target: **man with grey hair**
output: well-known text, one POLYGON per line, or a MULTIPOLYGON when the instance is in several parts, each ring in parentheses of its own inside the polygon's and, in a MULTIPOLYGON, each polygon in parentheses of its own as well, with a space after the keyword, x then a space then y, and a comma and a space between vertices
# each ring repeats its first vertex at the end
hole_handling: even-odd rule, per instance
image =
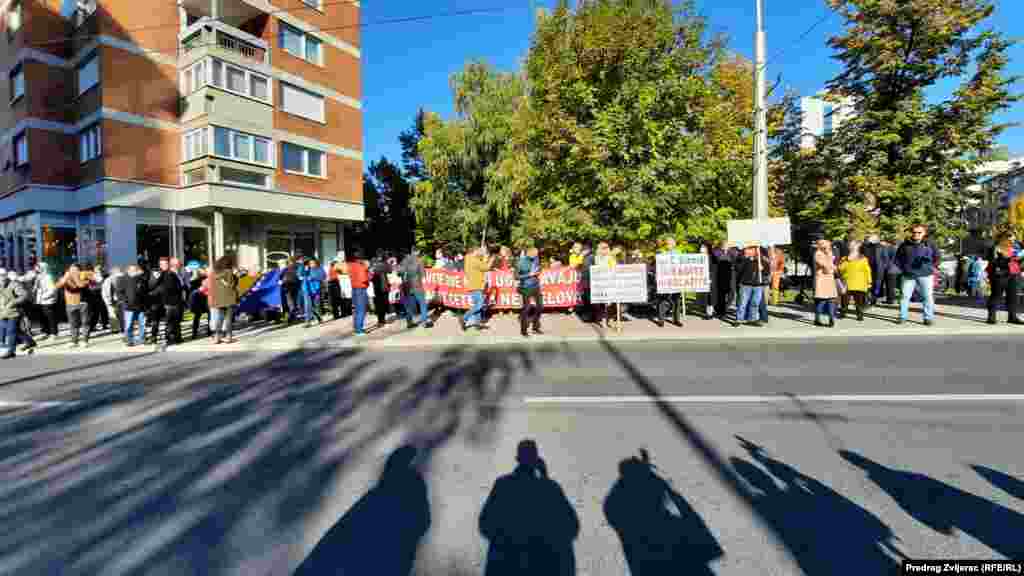
POLYGON ((413 328, 418 325, 428 328, 432 327, 428 314, 429 307, 425 295, 423 283, 425 272, 425 268, 416 248, 414 248, 402 261, 399 267, 399 272, 402 282, 402 290, 406 297, 405 303, 408 319, 408 327, 413 328), (419 321, 414 320, 419 307, 419 321))
POLYGON ((123 316, 120 304, 117 297, 117 292, 116 288, 118 280, 122 275, 121 267, 116 267, 111 268, 111 273, 103 282, 101 286, 101 296, 104 304, 107 310, 112 333, 123 333, 123 316))

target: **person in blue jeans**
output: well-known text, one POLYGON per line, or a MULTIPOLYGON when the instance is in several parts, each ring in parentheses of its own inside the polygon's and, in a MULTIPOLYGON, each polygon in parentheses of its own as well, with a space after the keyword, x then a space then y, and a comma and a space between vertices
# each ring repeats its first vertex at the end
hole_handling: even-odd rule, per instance
POLYGON ((941 260, 941 254, 932 242, 926 239, 927 227, 923 224, 915 224, 911 229, 911 237, 900 246, 896 255, 896 261, 902 273, 901 286, 900 312, 897 324, 901 324, 908 320, 910 303, 916 288, 920 293, 923 303, 923 320, 926 327, 933 324, 935 312, 934 296, 933 292, 935 271, 941 260))
POLYGON ((762 257, 759 247, 747 247, 744 252, 744 256, 739 262, 737 268, 737 275, 740 287, 740 302, 737 310, 735 327, 747 322, 754 326, 762 326, 761 309, 761 304, 764 294, 764 289, 770 273, 769 265, 766 258, 762 257))
POLYGON ((316 259, 311 259, 306 262, 305 268, 300 271, 300 277, 304 309, 305 325, 307 328, 311 326, 314 316, 319 324, 323 324, 323 320, 319 313, 320 305, 321 290, 326 278, 326 274, 316 259))
POLYGON ((146 276, 138 265, 133 265, 128 268, 128 273, 119 277, 114 287, 117 292, 117 300, 122 303, 124 311, 124 341, 129 347, 143 344, 146 331, 146 313, 149 290, 146 276), (135 335, 134 328, 137 321, 139 329, 137 338, 135 335))
POLYGON ((21 312, 20 308, 28 299, 28 292, 19 281, 13 278, 15 275, 4 272, 0 276, 0 348, 3 352, 0 358, 7 359, 15 357, 19 323, 21 312))
POLYGON ((428 328, 432 327, 432 323, 429 318, 428 306, 426 300, 423 282, 425 275, 425 268, 417 250, 413 249, 402 261, 399 267, 399 275, 402 281, 402 289, 405 296, 405 304, 408 321, 408 328, 413 328, 419 325, 428 328), (419 314, 419 321, 416 320, 417 310, 419 314))
POLYGON ((354 311, 354 333, 358 336, 365 334, 364 323, 368 308, 368 289, 370 282, 370 271, 367 263, 360 254, 355 256, 348 261, 347 266, 352 288, 352 303, 354 311))

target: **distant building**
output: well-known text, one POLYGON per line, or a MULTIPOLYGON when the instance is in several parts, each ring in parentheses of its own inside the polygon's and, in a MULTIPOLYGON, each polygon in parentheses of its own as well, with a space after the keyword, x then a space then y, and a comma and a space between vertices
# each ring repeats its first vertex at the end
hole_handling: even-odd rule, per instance
POLYGON ((854 109, 854 100, 850 97, 845 98, 838 102, 826 100, 827 92, 822 91, 814 96, 801 98, 800 105, 802 116, 802 131, 801 148, 813 148, 818 138, 830 134, 852 116, 854 109))
POLYGON ((1015 201, 1019 205, 1024 195, 1024 155, 1008 159, 983 163, 978 170, 983 179, 975 190, 981 192, 979 199, 965 211, 964 218, 969 235, 965 242, 967 252, 976 252, 985 248, 988 236, 994 226, 1005 223, 1009 220, 1011 203, 1015 201))

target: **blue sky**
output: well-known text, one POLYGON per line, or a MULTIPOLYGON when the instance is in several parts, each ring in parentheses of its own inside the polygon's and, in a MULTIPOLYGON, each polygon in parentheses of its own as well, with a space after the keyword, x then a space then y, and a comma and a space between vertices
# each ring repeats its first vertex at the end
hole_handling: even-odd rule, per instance
MULTIPOLYGON (((396 162, 400 159, 399 133, 410 126, 419 106, 449 117, 454 113, 448 78, 470 60, 482 59, 504 70, 516 70, 527 52, 532 25, 529 0, 441 0, 434 2, 371 0, 363 3, 362 49, 365 159, 367 163, 385 156, 396 162), (384 23, 380 21, 489 8, 502 8, 502 12, 454 16, 444 16, 418 22, 384 23)), ((781 73, 783 84, 801 94, 813 94, 840 70, 825 42, 828 37, 841 31, 842 19, 834 13, 814 27, 829 12, 823 0, 767 0, 768 75, 772 84, 781 73)), ((713 31, 729 34, 731 50, 753 58, 754 0, 697 0, 699 9, 708 17, 713 31)), ((1024 39, 1024 0, 999 0, 990 25, 1008 36, 1024 39)), ((1009 129, 1000 140, 1014 153, 1024 154, 1024 127, 1009 129)), ((1011 73, 1024 76, 1024 43, 1011 49, 1011 73)), ((1024 123, 1024 103, 999 116, 998 121, 1024 123)), ((954 90, 956 81, 948 81, 934 91, 933 97, 940 98, 954 90)), ((535 0, 538 6, 554 6, 554 0, 535 0)), ((1024 82, 1017 88, 1024 93, 1024 82)))

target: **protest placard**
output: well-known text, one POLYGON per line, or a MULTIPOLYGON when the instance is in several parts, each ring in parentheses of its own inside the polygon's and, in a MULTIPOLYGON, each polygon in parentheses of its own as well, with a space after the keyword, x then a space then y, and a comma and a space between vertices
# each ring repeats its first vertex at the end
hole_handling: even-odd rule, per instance
POLYGON ((673 254, 665 253, 656 255, 656 285, 658 294, 677 294, 685 292, 710 293, 710 277, 708 256, 704 254, 673 254))
POLYGON ((597 304, 628 303, 643 303, 648 301, 647 286, 647 268, 645 264, 636 264, 632 265, 618 265, 612 269, 602 266, 592 266, 590 276, 591 302, 597 304))

